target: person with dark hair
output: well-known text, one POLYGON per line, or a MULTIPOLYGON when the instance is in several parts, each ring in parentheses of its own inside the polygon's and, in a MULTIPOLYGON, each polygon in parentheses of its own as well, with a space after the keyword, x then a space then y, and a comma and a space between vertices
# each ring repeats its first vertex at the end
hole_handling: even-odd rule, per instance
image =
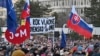
POLYGON ((58 48, 54 48, 53 56, 60 56, 60 49, 58 48))
POLYGON ((74 45, 70 51, 70 52, 72 55, 73 56, 75 55, 78 48, 76 43, 74 43, 74 45))
POLYGON ((25 56, 30 56, 30 54, 29 50, 28 50, 24 48, 20 49, 25 53, 25 56))
POLYGON ((98 47, 93 51, 95 51, 93 55, 91 56, 100 56, 100 47, 98 47))
POLYGON ((100 43, 97 42, 94 46, 94 50, 99 47, 100 47, 100 43))
POLYGON ((0 56, 5 56, 6 50, 6 46, 0 46, 0 56))
POLYGON ((22 48, 22 45, 16 45, 15 50, 13 51, 11 56, 30 56, 30 54, 29 50, 25 49, 27 48, 22 48))
POLYGON ((31 51, 32 54, 33 52, 33 56, 34 56, 38 55, 39 51, 38 52, 38 48, 32 48, 31 51))

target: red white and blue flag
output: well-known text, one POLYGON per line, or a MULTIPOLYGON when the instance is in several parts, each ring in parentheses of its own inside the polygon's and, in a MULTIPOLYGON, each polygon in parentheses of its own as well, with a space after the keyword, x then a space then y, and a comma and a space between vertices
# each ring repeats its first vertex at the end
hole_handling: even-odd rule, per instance
POLYGON ((30 5, 29 0, 25 0, 25 4, 22 12, 21 15, 22 23, 21 21, 22 25, 25 25, 28 30, 29 33, 30 31, 30 5), (24 21, 24 22, 23 23, 23 21, 24 21))
POLYGON ((26 28, 27 33, 27 37, 25 38, 30 38, 30 4, 29 0, 25 0, 25 4, 21 14, 21 16, 22 22, 24 20, 24 22, 21 23, 24 23, 21 25, 25 27, 23 28, 26 28))
POLYGON ((81 35, 82 35, 86 38, 88 38, 92 37, 93 26, 91 26, 84 21, 77 13, 74 6, 73 5, 72 10, 70 16, 70 17, 67 22, 67 24, 68 28, 69 28, 78 33, 81 35))
POLYGON ((25 0, 25 5, 21 14, 21 19, 25 19, 29 17, 30 15, 30 5, 29 0, 25 0))
MULTIPOLYGON (((14 7, 12 2, 12 0, 6 0, 6 5, 7 5, 7 29, 5 33, 6 38, 10 42, 14 44, 20 44, 23 43, 27 38, 30 38, 30 22, 29 19, 30 19, 30 14, 29 13, 30 13, 30 9, 29 6, 24 5, 26 6, 26 8, 29 8, 25 10, 26 11, 25 13, 22 13, 23 15, 22 17, 23 17, 23 20, 25 20, 25 24, 18 27, 17 27, 16 15, 14 10, 14 7), (27 12, 27 13, 26 13, 27 12), (27 16, 26 16, 27 15, 27 16)), ((29 5, 29 3, 27 3, 27 2, 29 2, 29 0, 26 0, 26 3, 29 5)), ((24 11, 24 10, 23 10, 24 11)))

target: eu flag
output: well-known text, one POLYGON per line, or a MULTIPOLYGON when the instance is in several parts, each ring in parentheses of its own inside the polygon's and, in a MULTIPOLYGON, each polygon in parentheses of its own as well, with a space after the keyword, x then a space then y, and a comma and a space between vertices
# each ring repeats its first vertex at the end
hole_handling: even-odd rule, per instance
POLYGON ((66 36, 63 31, 62 29, 62 32, 61 37, 62 35, 61 39, 60 48, 65 48, 66 46, 66 36))
POLYGON ((6 0, 6 4, 7 12, 7 30, 14 33, 16 31, 17 25, 17 19, 16 14, 14 10, 14 6, 12 2, 12 0, 6 0))
POLYGON ((6 5, 6 0, 0 0, 0 7, 4 7, 5 9, 6 5))

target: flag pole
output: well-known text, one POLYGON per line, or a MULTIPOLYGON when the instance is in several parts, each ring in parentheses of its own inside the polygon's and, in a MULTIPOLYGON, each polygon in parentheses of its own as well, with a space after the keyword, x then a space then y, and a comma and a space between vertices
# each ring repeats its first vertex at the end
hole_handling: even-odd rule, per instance
POLYGON ((63 24, 63 26, 61 30, 61 38, 60 42, 61 40, 60 45, 61 50, 63 47, 63 49, 66 48, 66 36, 64 31, 63 31, 66 25, 67 24, 63 24))
POLYGON ((55 33, 54 35, 55 29, 55 16, 54 18, 54 26, 53 37, 53 47, 54 49, 55 41, 55 33))
POLYGON ((67 27, 66 26, 66 24, 63 24, 63 28, 67 27))

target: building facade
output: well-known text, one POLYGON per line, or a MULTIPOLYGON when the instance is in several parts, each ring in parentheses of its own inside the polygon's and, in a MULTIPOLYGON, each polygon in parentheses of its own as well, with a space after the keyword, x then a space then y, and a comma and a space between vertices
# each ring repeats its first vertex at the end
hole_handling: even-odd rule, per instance
POLYGON ((6 0, 0 0, 0 21, 2 19, 3 21, 6 17, 6 8, 5 10, 6 4, 6 0))
MULTIPOLYGON (((36 1, 40 2, 40 4, 45 6, 46 5, 50 5, 50 9, 52 9, 52 10, 51 14, 53 12, 58 12, 56 13, 62 12, 69 13, 71 10, 72 5, 75 5, 75 7, 77 11, 80 16, 84 16, 84 8, 86 7, 90 7, 90 0, 31 0, 29 1, 34 1, 32 2, 36 1)), ((1 7, 0 8, 0 18, 3 18, 4 19, 6 15, 6 10, 1 7)), ((14 3, 19 0, 14 0, 13 3, 14 3)))
POLYGON ((6 18, 6 9, 2 7, 0 7, 0 19, 1 19, 5 20, 6 18))
MULTIPOLYGON (((0 0, 0 26, 5 26, 6 24, 7 13, 6 6, 6 0, 0 0)), ((12 0, 13 3, 15 3, 19 0, 12 0)))
POLYGON ((48 5, 52 6, 49 8, 52 9, 52 12, 59 12, 57 13, 61 12, 64 12, 69 13, 71 11, 72 5, 74 5, 77 11, 80 16, 84 16, 84 8, 86 7, 90 7, 90 0, 31 0, 33 1, 37 1, 41 3, 41 5, 45 5, 43 6, 48 5))

